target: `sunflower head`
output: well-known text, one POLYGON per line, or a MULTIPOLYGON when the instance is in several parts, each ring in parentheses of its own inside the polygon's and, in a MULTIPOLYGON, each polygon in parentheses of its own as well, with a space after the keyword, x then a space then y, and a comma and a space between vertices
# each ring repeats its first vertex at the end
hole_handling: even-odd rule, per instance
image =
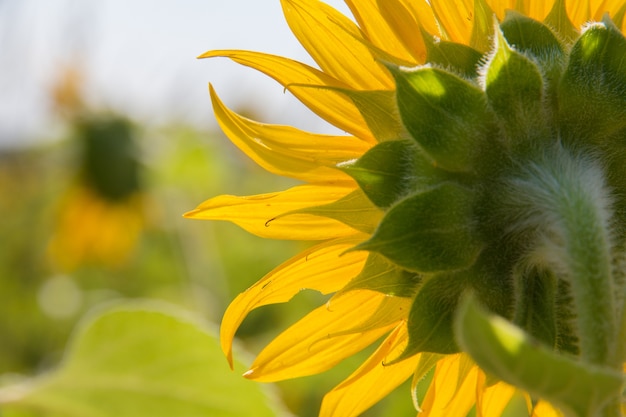
MULTIPOLYGON (((232 220, 260 236, 325 241, 269 274, 230 304, 222 326, 223 345, 228 356, 234 331, 249 311, 261 305, 286 301, 304 287, 335 294, 332 299, 274 340, 258 357, 247 376, 261 380, 274 380, 320 372, 387 334, 385 341, 367 362, 325 397, 321 415, 357 415, 412 374, 417 382, 434 366, 435 377, 421 407, 427 415, 465 415, 475 402, 478 414, 499 415, 518 388, 528 398, 545 400, 570 415, 617 415, 624 358, 624 249, 626 242, 626 151, 626 40, 624 36, 624 1, 580 3, 562 0, 543 2, 469 0, 456 3, 432 0, 346 1, 358 24, 315 0, 282 0, 285 16, 295 34, 319 65, 319 70, 281 57, 242 51, 211 51, 202 57, 225 56, 270 75, 323 118, 351 135, 340 137, 309 134, 292 128, 255 123, 228 110, 211 89, 216 115, 224 131, 240 148, 269 171, 303 180, 309 183, 280 193, 244 198, 221 196, 201 204, 189 217, 232 220), (436 397, 448 377, 453 394, 436 397), (488 400, 497 391, 505 400, 488 400)), ((548 403, 528 402, 528 412, 538 416, 555 411, 548 403)))

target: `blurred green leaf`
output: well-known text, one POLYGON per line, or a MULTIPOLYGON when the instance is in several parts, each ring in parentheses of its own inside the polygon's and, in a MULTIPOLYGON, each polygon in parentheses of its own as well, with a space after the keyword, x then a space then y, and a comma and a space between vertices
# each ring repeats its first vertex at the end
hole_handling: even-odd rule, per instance
POLYGON ((57 370, 21 386, 12 386, 0 390, 3 417, 31 416, 50 417, 135 417, 139 416, 162 417, 183 416, 187 417, 230 416, 273 416, 279 414, 270 407, 270 401, 258 385, 242 378, 239 372, 229 371, 215 335, 188 315, 168 306, 151 302, 139 302, 110 308, 88 320, 78 329, 67 351, 65 359, 57 370))
POLYGON ((567 416, 595 416, 609 401, 618 399, 621 390, 622 376, 616 371, 587 364, 554 352, 530 337, 519 328, 499 316, 489 314, 481 308, 475 298, 471 295, 461 300, 455 319, 455 334, 462 349, 469 354, 483 370, 510 384, 527 391, 533 395, 543 398, 560 406, 567 416))

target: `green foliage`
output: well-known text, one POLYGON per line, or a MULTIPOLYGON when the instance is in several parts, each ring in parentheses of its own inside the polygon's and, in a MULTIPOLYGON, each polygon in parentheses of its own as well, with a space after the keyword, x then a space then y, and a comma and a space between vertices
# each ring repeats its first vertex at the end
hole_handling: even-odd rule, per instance
POLYGON ((390 295, 404 297, 410 297, 414 296, 421 281, 421 277, 417 274, 408 271, 387 260, 382 256, 372 252, 368 257, 365 265, 361 273, 351 280, 341 291, 348 291, 356 289, 367 289, 376 291, 390 295))
POLYGON ((598 23, 589 27, 572 48, 568 65, 559 88, 559 112, 561 133, 564 141, 580 146, 596 145, 602 148, 612 143, 622 143, 626 134, 626 63, 623 58, 626 54, 626 39, 608 18, 603 24, 598 23))
POLYGON ((477 69, 482 58, 483 54, 472 48, 466 45, 437 39, 426 33, 422 33, 427 51, 427 62, 435 65, 447 70, 456 72, 459 75, 470 79, 477 77, 477 69))
POLYGON ((305 213, 322 216, 335 219, 342 222, 355 229, 367 233, 372 233, 381 215, 381 211, 374 206, 361 189, 357 189, 346 196, 332 203, 328 204, 285 213, 284 216, 297 213, 305 213))
POLYGON ((396 140, 405 138, 407 135, 401 122, 395 101, 395 95, 393 91, 364 91, 344 89, 337 90, 349 97, 353 102, 363 117, 368 127, 378 141, 396 140))
POLYGON ((515 315, 512 322, 524 329, 527 333, 551 348, 557 348, 557 315, 556 306, 557 278, 551 273, 544 271, 532 270, 525 273, 516 275, 516 298, 515 315))
POLYGON ((406 70, 391 67, 392 72, 396 81, 398 106, 403 123, 410 134, 432 159, 435 165, 452 172, 475 172, 477 151, 493 137, 493 115, 488 111, 485 94, 480 88, 452 74, 437 68, 423 68, 406 70))
POLYGON ((77 125, 77 137, 83 146, 84 158, 82 167, 86 181, 103 195, 112 200, 122 199, 141 189, 140 171, 135 137, 137 133, 135 128, 130 121, 118 116, 84 118, 77 125))
POLYGON ((498 316, 489 314, 480 307, 474 297, 469 296, 464 298, 458 309, 455 321, 455 332, 459 345, 471 355, 481 368, 500 379, 561 406, 568 416, 582 417, 596 415, 612 401, 617 401, 620 394, 623 378, 620 372, 611 369, 594 366, 556 353, 531 338, 514 325, 498 316))
POLYGON ((380 143, 372 148, 354 163, 342 165, 341 169, 353 177, 370 200, 378 207, 387 208, 416 189, 420 189, 443 177, 443 173, 438 172, 420 153, 415 144, 408 140, 399 140, 380 143))
POLYGON ((491 107, 500 119, 502 128, 507 136, 510 146, 516 146, 518 141, 526 142, 531 138, 539 137, 544 138, 549 135, 543 109, 544 87, 541 73, 535 64, 523 55, 510 48, 502 33, 498 30, 496 34, 496 48, 485 70, 485 90, 491 107))
POLYGON ((366 250, 382 254, 398 265, 411 271, 420 272, 434 272, 458 269, 472 264, 483 247, 473 233, 470 219, 473 196, 471 190, 451 183, 445 183, 437 187, 408 197, 392 207, 385 215, 376 231, 369 240, 357 246, 355 250, 366 250))
POLYGON ((0 400, 4 416, 69 417, 73 416, 116 417, 147 415, 158 417, 183 416, 193 417, 254 415, 259 416, 274 416, 268 397, 262 393, 260 386, 241 378, 239 373, 230 373, 216 336, 203 325, 196 322, 188 315, 172 307, 148 302, 137 302, 111 308, 85 321, 76 333, 59 368, 19 387, 8 388, 0 392, 0 400), (234 392, 246 401, 233 401, 234 392))
POLYGON ((421 288, 413 302, 409 315, 407 326, 409 330, 409 343, 399 359, 405 358, 420 352, 427 352, 443 354, 455 353, 459 351, 453 333, 453 318, 459 298, 469 284, 464 273, 451 273, 449 274, 441 274, 429 279, 421 288))

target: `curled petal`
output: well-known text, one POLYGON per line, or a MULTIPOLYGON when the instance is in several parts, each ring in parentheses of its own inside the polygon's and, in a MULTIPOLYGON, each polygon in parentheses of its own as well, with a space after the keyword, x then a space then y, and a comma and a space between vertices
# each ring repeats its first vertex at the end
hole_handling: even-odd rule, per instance
POLYGON ((342 198, 354 190, 354 186, 349 183, 345 185, 302 185, 280 192, 242 197, 238 196, 224 195, 210 199, 201 204, 196 209, 184 214, 187 218, 231 221, 249 232, 261 237, 278 239, 299 240, 324 240, 354 235, 356 231, 348 226, 336 220, 315 215, 298 213, 287 215, 282 214, 322 204, 329 204, 342 198))
POLYGON ((299 254, 275 269, 244 292, 238 295, 225 312, 220 329, 220 336, 222 348, 232 366, 232 341, 238 328, 246 316, 254 309, 265 305, 286 302, 303 289, 313 289, 325 294, 339 291, 354 276, 358 274, 364 265, 367 255, 363 253, 353 252, 342 254, 361 240, 364 236, 356 236, 351 238, 329 241, 315 246, 299 254))
POLYGON ((235 145, 261 166, 274 174, 287 176, 309 182, 318 182, 344 180, 349 178, 346 174, 334 168, 337 163, 357 158, 367 151, 370 146, 364 142, 349 136, 341 136, 319 135, 302 131, 289 126, 278 126, 258 123, 243 117, 228 109, 219 98, 211 85, 210 92, 216 117, 223 131, 235 145))
POLYGON ((334 87, 342 89, 351 88, 348 84, 342 82, 319 70, 293 60, 278 56, 256 52, 231 50, 214 50, 202 54, 198 58, 227 57, 238 63, 255 69, 269 76, 288 89, 291 93, 320 117, 337 127, 367 142, 375 143, 376 139, 369 130, 363 118, 351 99, 335 90, 323 87, 334 87))
POLYGON ((348 84, 351 88, 368 90, 393 89, 393 83, 390 75, 381 64, 377 62, 364 44, 359 28, 345 16, 326 4, 316 0, 282 0, 285 17, 293 33, 324 72, 348 84))
POLYGON ((364 290, 362 291, 353 291, 344 295, 329 306, 323 306, 313 311, 275 338, 258 356, 245 376, 258 381, 269 382, 315 374, 328 370, 344 359, 353 355, 373 343, 382 336, 397 326, 397 322, 365 331, 348 334, 342 332, 347 328, 357 328, 367 323, 372 312, 376 312, 386 296, 379 293, 364 290))
POLYGON ((419 360, 420 354, 403 361, 389 365, 385 363, 388 359, 399 356, 406 346, 408 338, 406 324, 402 321, 390 334, 373 354, 348 378, 325 395, 319 417, 350 417, 358 415, 379 401, 411 376, 419 360))

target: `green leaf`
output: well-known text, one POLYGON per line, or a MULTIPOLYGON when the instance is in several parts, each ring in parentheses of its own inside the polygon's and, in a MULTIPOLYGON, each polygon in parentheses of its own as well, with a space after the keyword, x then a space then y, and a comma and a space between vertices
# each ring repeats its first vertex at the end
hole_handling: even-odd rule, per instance
POLYGON ((276 217, 278 218, 292 214, 299 213, 304 213, 331 218, 339 221, 359 231, 367 233, 372 233, 380 221, 383 214, 381 210, 374 206, 361 189, 357 189, 346 196, 332 203, 288 212, 276 217))
POLYGON ((458 77, 441 69, 424 67, 410 70, 390 67, 396 81, 398 106, 402 120, 408 132, 434 161, 435 165, 452 172, 472 172, 476 170, 475 166, 479 150, 484 147, 490 147, 484 143, 492 140, 495 133, 493 122, 493 115, 488 109, 485 95, 481 89, 458 77))
POLYGON ((454 313, 461 295, 466 290, 468 283, 463 273, 440 274, 425 282, 418 293, 411 307, 407 324, 409 339, 406 349, 396 361, 406 358, 421 352, 427 352, 443 354, 457 353, 459 349, 454 338, 453 327, 454 313))
POLYGON ((502 126, 506 133, 510 144, 514 146, 526 143, 537 135, 544 139, 547 135, 547 121, 543 111, 543 83, 540 71, 534 63, 523 55, 511 49, 499 29, 496 33, 496 49, 487 66, 485 80, 487 97, 494 111, 502 121, 502 126))
POLYGON ((380 143, 369 150, 353 164, 342 164, 340 168, 355 179, 360 187, 374 204, 379 207, 386 208, 410 193, 445 179, 446 172, 437 169, 424 157, 413 141, 403 140, 380 143))
POLYGON ((540 68, 545 77, 545 82, 550 88, 557 83, 565 67, 566 61, 566 49, 548 26, 515 11, 508 10, 500 28, 507 42, 519 52, 533 58, 540 68))
POLYGON ((380 142, 407 138, 408 135, 402 124, 398 110, 394 91, 360 90, 336 89, 351 99, 363 117, 368 127, 376 139, 380 142))
POLYGON ((366 289, 375 291, 394 296, 405 297, 410 297, 414 296, 421 282, 421 278, 418 274, 407 271, 390 262, 380 255, 373 253, 368 256, 364 267, 361 273, 350 281, 341 291, 342 292, 357 289, 366 289))
MULTIPOLYGON (((598 145, 605 148, 613 144, 619 144, 622 148, 626 134, 626 59, 626 40, 618 29, 608 20, 603 23, 597 23, 590 26, 572 48, 569 63, 561 82, 559 91, 560 107, 560 122, 561 136, 565 142, 581 145, 598 145)), ((615 152, 609 148, 609 152, 615 152)))
POLYGON ((380 253, 401 267, 417 272, 432 272, 453 270, 469 266, 474 262, 482 247, 473 232, 471 211, 473 200, 472 191, 452 183, 446 183, 430 190, 410 196, 398 203, 387 212, 373 236, 367 241, 355 247, 356 250, 365 250, 380 253))
POLYGON ((111 308, 83 323, 74 336, 63 361, 57 370, 19 387, 9 387, 0 391, 0 401, 3 417, 136 417, 140 416, 161 417, 183 416, 188 417, 227 416, 274 416, 278 414, 270 408, 268 399, 259 386, 230 371, 222 353, 216 336, 192 318, 172 307, 148 302, 140 302, 111 308))
POLYGON ((455 320, 455 334, 460 347, 470 355, 482 369, 510 384, 527 391, 532 395, 543 398, 559 406, 567 415, 580 417, 596 415, 607 404, 618 399, 623 381, 621 373, 615 371, 586 364, 556 353, 533 340, 520 329, 499 316, 489 314, 481 308, 475 298, 471 295, 464 298, 459 305, 455 320))
POLYGON ((466 45, 437 39, 424 31, 423 36, 427 52, 427 58, 426 62, 440 67, 446 70, 453 71, 461 76, 469 79, 476 78, 478 74, 478 69, 482 56, 480 52, 466 45))

